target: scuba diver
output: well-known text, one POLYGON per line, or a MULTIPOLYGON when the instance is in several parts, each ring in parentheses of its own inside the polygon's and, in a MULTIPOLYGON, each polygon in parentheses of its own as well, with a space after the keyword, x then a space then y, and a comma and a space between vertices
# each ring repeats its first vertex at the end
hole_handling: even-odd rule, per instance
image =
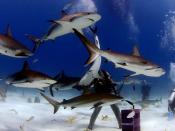
MULTIPOLYGON (((93 87, 95 93, 105 93, 109 94, 114 93, 115 95, 119 95, 116 92, 115 88, 116 84, 113 81, 109 73, 103 70, 102 70, 99 72, 100 78, 98 78, 94 79, 90 85, 92 87, 93 87)), ((117 104, 113 104, 112 106, 111 104, 111 108, 115 115, 116 119, 117 119, 119 128, 121 128, 121 115, 120 110, 117 104)), ((98 107, 97 109, 96 107, 91 117, 90 123, 89 124, 88 129, 92 129, 94 125, 96 119, 98 115, 102 108, 103 107, 98 107)))
POLYGON ((97 93, 112 93, 117 94, 115 88, 116 84, 113 82, 111 77, 109 73, 103 70, 102 69, 99 73, 99 74, 101 78, 97 78, 93 80, 95 81, 92 81, 91 85, 95 86, 94 87, 94 92, 97 93))
POLYGON ((174 115, 175 113, 175 87, 173 90, 172 88, 168 101, 168 111, 173 113, 174 115))
POLYGON ((142 97, 142 101, 147 100, 149 99, 150 93, 152 87, 150 86, 146 80, 143 80, 141 89, 142 97))

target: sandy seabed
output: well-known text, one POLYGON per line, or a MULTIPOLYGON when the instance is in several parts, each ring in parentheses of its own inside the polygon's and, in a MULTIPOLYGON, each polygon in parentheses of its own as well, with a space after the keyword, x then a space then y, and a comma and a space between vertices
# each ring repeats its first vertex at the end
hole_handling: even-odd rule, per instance
MULTIPOLYGON (((32 103, 27 103, 27 98, 23 97, 17 97, 13 96, 8 98, 5 102, 0 102, 0 131, 85 131, 88 125, 90 117, 93 111, 87 108, 75 109, 73 110, 60 108, 60 109, 54 116, 53 111, 53 107, 49 104, 42 98, 41 103, 36 104, 32 103)), ((152 105, 145 109, 141 111, 141 131, 175 131, 175 119, 172 120, 168 120, 167 113, 167 101, 163 100, 162 104, 156 105, 152 105)), ((113 113, 109 107, 104 107, 101 112, 95 124, 94 131, 122 131, 118 127, 115 117, 113 113), (107 118, 103 119, 102 115, 103 116, 107 116, 107 118)), ((125 103, 119 106, 122 109, 129 108, 125 103)), ((136 108, 140 108, 140 106, 136 104, 136 108)))

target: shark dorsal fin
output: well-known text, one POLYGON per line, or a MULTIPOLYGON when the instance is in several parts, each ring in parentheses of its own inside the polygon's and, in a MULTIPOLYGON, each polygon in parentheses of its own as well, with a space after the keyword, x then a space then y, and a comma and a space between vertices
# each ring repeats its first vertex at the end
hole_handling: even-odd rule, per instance
POLYGON ((133 49, 132 55, 135 56, 140 56, 140 53, 137 46, 134 46, 133 49))
POLYGON ((22 68, 23 72, 25 70, 29 70, 30 69, 29 65, 27 61, 25 61, 23 65, 23 70, 22 68))
POLYGON ((12 32, 9 24, 8 26, 7 24, 6 35, 12 37, 12 32))

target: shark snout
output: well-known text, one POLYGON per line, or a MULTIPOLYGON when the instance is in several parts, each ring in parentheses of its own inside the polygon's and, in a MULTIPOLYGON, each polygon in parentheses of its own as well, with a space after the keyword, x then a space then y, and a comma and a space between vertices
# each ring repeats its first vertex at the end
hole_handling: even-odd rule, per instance
POLYGON ((161 68, 157 68, 156 70, 155 68, 155 72, 159 72, 161 76, 162 75, 163 75, 167 72, 165 70, 161 68))

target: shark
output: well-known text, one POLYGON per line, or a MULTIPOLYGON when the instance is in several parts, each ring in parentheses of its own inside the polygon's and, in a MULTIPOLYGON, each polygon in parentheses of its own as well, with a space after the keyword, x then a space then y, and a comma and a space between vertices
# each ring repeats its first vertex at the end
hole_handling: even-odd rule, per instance
POLYGON ((68 90, 72 89, 77 86, 79 81, 80 81, 81 78, 80 77, 76 77, 68 76, 63 72, 65 71, 63 71, 60 73, 56 76, 55 76, 54 80, 55 78, 56 81, 57 82, 49 86, 51 87, 49 87, 52 97, 53 95, 53 88, 57 90, 57 91, 60 90, 68 90))
POLYGON ((115 67, 118 68, 122 68, 126 70, 134 72, 133 74, 126 76, 129 77, 138 75, 142 75, 152 77, 159 77, 165 74, 165 70, 160 67, 160 66, 145 59, 146 58, 141 57, 140 53, 137 47, 136 46, 133 48, 133 52, 131 55, 115 52, 114 52, 110 50, 101 50, 99 49, 90 41, 82 34, 76 29, 73 29, 77 37, 80 39, 87 49, 90 55, 89 59, 87 60, 86 65, 88 65, 92 63, 98 56, 101 56, 105 58, 109 61, 113 63, 114 63, 115 67))
POLYGON ((29 57, 33 55, 33 52, 30 50, 20 42, 13 37, 11 29, 9 25, 8 24, 7 30, 5 34, 0 34, 0 54, 11 57, 18 58, 25 58, 29 57))
POLYGON ((132 79, 134 78, 130 79, 132 78, 129 79, 125 79, 121 81, 117 81, 116 84, 119 85, 123 85, 121 84, 128 85, 141 85, 142 84, 142 80, 136 79, 132 79))
POLYGON ((80 31, 82 32, 82 30, 94 24, 101 19, 101 17, 98 13, 94 12, 78 12, 80 13, 68 14, 64 15, 63 17, 58 20, 50 20, 48 21, 52 24, 50 28, 46 34, 40 39, 39 39, 34 36, 30 35, 26 35, 26 36, 38 45, 38 46, 45 41, 50 40, 54 40, 58 37, 71 33, 74 33, 73 28, 75 28, 80 31))
POLYGON ((55 80, 51 77, 47 75, 37 71, 31 70, 27 61, 25 61, 23 65, 23 66, 22 70, 13 74, 8 77, 7 76, 6 82, 8 85, 12 85, 16 87, 31 88, 36 88, 40 90, 41 90, 46 87, 48 87, 53 84, 56 83, 56 80, 55 80))
POLYGON ((60 106, 63 106, 65 109, 69 107, 69 108, 73 109, 77 108, 88 107, 91 109, 99 107, 107 106, 115 104, 121 101, 122 99, 123 101, 123 97, 110 94, 87 94, 76 97, 73 98, 68 100, 64 100, 61 102, 58 101, 52 98, 45 95, 46 94, 41 93, 41 94, 54 108, 54 114, 59 110, 60 106))
POLYGON ((145 108, 151 105, 155 105, 159 103, 162 103, 162 98, 158 99, 156 99, 154 100, 155 99, 150 100, 152 99, 147 100, 139 101, 134 102, 134 104, 137 104, 142 106, 142 108, 145 108))
MULTIPOLYGON (((81 79, 78 84, 79 85, 83 86, 87 86, 91 84, 92 81, 96 78, 100 78, 99 73, 99 72, 101 65, 101 60, 102 62, 101 57, 102 56, 98 56, 95 61, 94 61, 92 65, 89 69, 81 79)), ((100 50, 100 42, 99 38, 97 34, 97 26, 95 29, 91 28, 90 29, 92 32, 94 36, 95 44, 100 50)))
MULTIPOLYGON (((80 78, 81 77, 74 77, 66 76, 64 72, 64 71, 58 74, 55 78, 57 81, 58 82, 50 86, 50 91, 52 96, 53 96, 53 92, 52 88, 59 90, 66 90, 75 89, 80 90, 84 89, 85 86, 89 86, 91 83, 95 78, 99 78, 100 76, 99 77, 99 72, 101 65, 101 56, 99 56, 93 63, 86 73, 80 78)), ((95 44, 96 44, 98 48, 100 48, 100 44, 99 39, 97 33, 97 28, 93 29, 94 28, 90 28, 90 29, 92 32, 94 36, 95 44)))

